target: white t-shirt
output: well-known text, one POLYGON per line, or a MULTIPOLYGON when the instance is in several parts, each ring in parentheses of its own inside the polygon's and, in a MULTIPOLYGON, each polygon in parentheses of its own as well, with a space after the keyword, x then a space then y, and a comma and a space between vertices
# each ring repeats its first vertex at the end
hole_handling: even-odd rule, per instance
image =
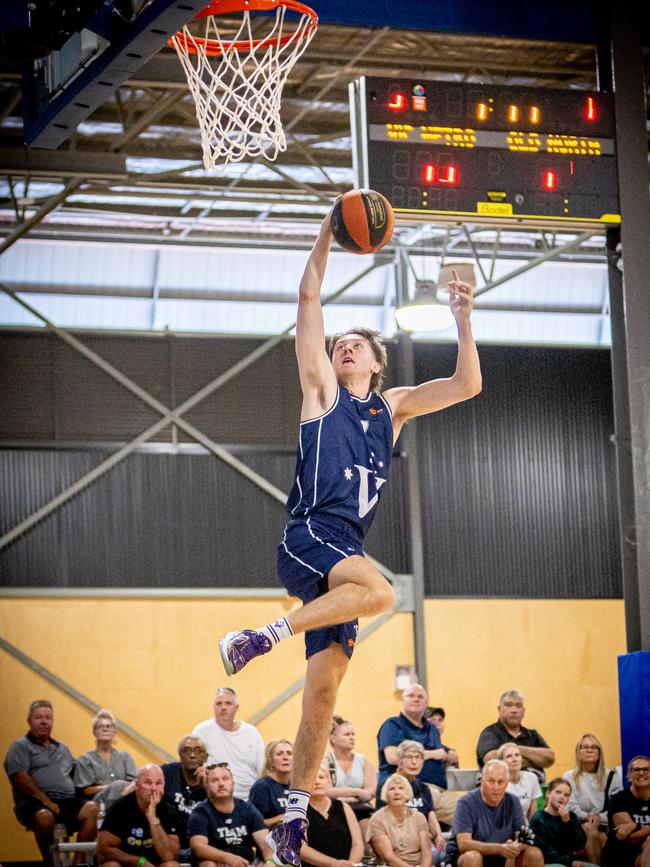
POLYGON ((228 731, 222 728, 213 718, 197 724, 191 734, 199 737, 205 742, 208 752, 207 764, 226 762, 234 777, 234 796, 247 801, 250 788, 258 778, 265 762, 263 739, 256 728, 248 723, 240 720, 238 730, 228 731))
MULTIPOLYGON (((577 814, 581 819, 588 815, 601 814, 601 822, 607 822, 607 813, 603 809, 605 796, 604 791, 607 779, 610 772, 608 768, 601 788, 596 774, 584 772, 578 777, 578 787, 574 781, 574 770, 567 771, 562 776, 572 784, 572 791, 569 802, 569 809, 577 814)), ((614 774, 609 790, 609 796, 623 789, 621 778, 617 769, 614 774)))
POLYGON ((520 774, 520 779, 518 783, 509 782, 506 791, 517 797, 520 803, 525 818, 527 819, 528 811, 533 800, 536 800, 542 793, 537 775, 531 772, 522 770, 520 774))

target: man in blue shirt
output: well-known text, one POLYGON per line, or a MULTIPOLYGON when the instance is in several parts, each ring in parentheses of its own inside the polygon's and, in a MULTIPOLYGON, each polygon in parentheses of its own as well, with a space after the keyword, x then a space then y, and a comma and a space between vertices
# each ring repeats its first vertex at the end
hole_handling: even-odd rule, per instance
POLYGON ((517 797, 506 792, 509 779, 508 765, 500 760, 494 759, 487 762, 482 773, 480 788, 465 794, 459 801, 445 855, 446 863, 452 867, 511 867, 544 867, 544 858, 540 849, 524 842, 520 837, 525 818, 517 797))
POLYGON ((446 767, 449 756, 447 750, 442 747, 437 727, 423 716, 428 700, 425 688, 418 684, 412 684, 403 691, 403 708, 399 716, 391 717, 384 721, 377 734, 379 767, 377 794, 378 798, 384 782, 389 776, 397 771, 399 744, 405 740, 417 741, 424 748, 424 764, 418 776, 419 781, 430 784, 438 793, 434 798, 435 808, 439 821, 449 825, 453 819, 455 806, 462 793, 447 792, 446 767))

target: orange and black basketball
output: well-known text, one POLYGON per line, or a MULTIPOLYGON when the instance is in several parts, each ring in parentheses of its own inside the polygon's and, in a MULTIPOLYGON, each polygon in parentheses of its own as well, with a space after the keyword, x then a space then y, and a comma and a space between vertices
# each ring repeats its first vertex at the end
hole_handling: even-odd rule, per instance
POLYGON ((331 215, 331 226, 334 237, 339 245, 349 252, 366 254, 377 251, 389 241, 392 235, 394 226, 394 212, 388 200, 380 193, 370 190, 352 190, 345 194, 335 203, 331 215))

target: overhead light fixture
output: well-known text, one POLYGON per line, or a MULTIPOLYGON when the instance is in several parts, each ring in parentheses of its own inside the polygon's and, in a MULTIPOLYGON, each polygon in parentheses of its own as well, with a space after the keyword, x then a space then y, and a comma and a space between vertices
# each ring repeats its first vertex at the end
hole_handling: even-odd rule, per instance
POLYGON ((399 328, 404 331, 436 332, 445 330, 456 324, 449 305, 449 296, 445 289, 439 291, 438 286, 446 287, 448 282, 452 277, 452 270, 456 270, 460 280, 476 285, 473 265, 466 263, 444 265, 440 272, 438 284, 432 280, 416 279, 415 284, 415 294, 413 299, 405 302, 396 309, 396 318, 399 328))
POLYGON ((430 280, 416 280, 414 298, 409 302, 396 310, 396 317, 399 328, 404 331, 420 331, 433 332, 445 330, 454 324, 454 319, 448 304, 439 300, 435 282, 430 280))

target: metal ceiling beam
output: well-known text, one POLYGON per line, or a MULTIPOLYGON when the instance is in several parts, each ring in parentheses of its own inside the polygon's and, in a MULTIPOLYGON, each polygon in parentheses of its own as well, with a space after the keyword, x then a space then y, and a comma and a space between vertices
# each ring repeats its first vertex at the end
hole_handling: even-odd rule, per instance
POLYGON ((559 258, 564 252, 575 248, 593 236, 594 232, 584 232, 575 239, 553 249, 518 268, 498 278, 487 283, 482 287, 478 288, 474 293, 474 298, 478 297, 528 271, 546 262, 559 258))
POLYGON ((111 152, 73 151, 58 150, 54 151, 35 149, 0 147, 0 173, 6 173, 15 176, 29 176, 33 181, 43 177, 50 178, 68 177, 75 175, 94 180, 126 180, 128 176, 125 157, 111 152))

